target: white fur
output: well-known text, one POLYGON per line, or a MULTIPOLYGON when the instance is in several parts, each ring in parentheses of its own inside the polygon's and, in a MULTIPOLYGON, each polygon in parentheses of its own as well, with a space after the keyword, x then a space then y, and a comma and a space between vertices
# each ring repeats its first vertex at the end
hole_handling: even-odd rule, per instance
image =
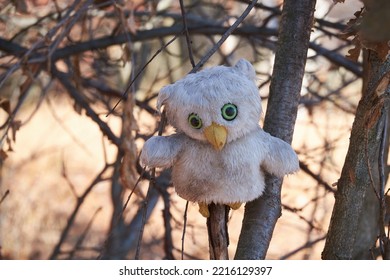
POLYGON ((173 84, 165 87, 160 91, 157 107, 165 106, 168 120, 177 130, 176 134, 167 137, 156 136, 146 141, 141 154, 141 161, 145 166, 166 168, 172 166, 172 180, 178 194, 185 199, 193 202, 218 203, 225 204, 250 201, 260 196, 264 190, 264 178, 263 169, 279 177, 299 170, 298 158, 292 148, 287 143, 264 132, 258 125, 262 110, 260 97, 255 82, 255 72, 251 64, 247 61, 242 59, 233 67, 218 66, 204 70, 195 74, 190 74, 173 84), (217 151, 207 142, 202 130, 213 122, 225 126, 228 131, 227 143, 221 151, 217 151), (238 109, 238 116, 232 121, 225 121, 221 115, 221 109, 225 103, 231 103, 236 105, 238 109), (203 120, 203 126, 200 130, 192 128, 188 123, 188 115, 195 112, 203 120))

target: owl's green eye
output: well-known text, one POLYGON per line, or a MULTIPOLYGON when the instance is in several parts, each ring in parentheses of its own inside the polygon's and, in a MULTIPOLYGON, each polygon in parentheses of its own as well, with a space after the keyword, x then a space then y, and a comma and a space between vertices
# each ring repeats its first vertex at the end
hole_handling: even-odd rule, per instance
POLYGON ((227 104, 225 104, 221 109, 222 116, 225 120, 230 121, 234 120, 236 117, 238 113, 238 110, 236 105, 229 103, 227 104))
POLYGON ((196 129, 200 129, 202 126, 202 121, 200 117, 196 114, 195 113, 191 113, 188 118, 188 123, 189 121, 190 126, 196 129))

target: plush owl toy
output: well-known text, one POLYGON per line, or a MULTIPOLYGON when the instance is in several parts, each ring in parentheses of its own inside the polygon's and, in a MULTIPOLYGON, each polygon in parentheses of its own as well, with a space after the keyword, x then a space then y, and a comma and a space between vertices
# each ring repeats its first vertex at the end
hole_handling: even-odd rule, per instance
POLYGON ((255 81, 256 75, 254 68, 248 61, 241 59, 234 67, 216 66, 187 76, 173 84, 163 87, 159 93, 157 104, 158 111, 164 106, 168 122, 176 129, 176 134, 168 136, 153 136, 145 142, 140 158, 142 164, 152 168, 156 167, 165 168, 172 167, 172 182, 178 195, 187 200, 199 203, 200 212, 205 218, 209 216, 208 204, 212 203, 229 205, 233 209, 239 208, 242 203, 251 201, 262 195, 265 187, 264 178, 264 170, 274 175, 281 177, 299 170, 299 164, 297 156, 289 144, 264 132, 258 124, 262 113, 261 101, 255 81))

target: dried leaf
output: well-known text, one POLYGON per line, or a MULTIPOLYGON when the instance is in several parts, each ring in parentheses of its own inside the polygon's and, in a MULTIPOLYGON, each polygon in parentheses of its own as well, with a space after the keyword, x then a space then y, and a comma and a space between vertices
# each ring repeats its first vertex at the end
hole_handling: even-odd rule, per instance
POLYGON ((387 57, 390 51, 389 43, 390 41, 390 30, 387 28, 383 28, 383 26, 390 26, 390 18, 387 16, 390 12, 390 1, 386 0, 382 3, 383 0, 375 1, 368 0, 364 1, 365 7, 355 13, 355 17, 350 20, 347 24, 347 28, 340 37, 347 39, 352 36, 354 36, 352 42, 355 46, 353 49, 349 50, 347 57, 357 62, 361 49, 363 48, 371 50, 377 53, 378 57, 384 61, 387 57))
POLYGON ((343 31, 341 35, 339 35, 340 37, 346 39, 352 36, 356 36, 357 34, 357 26, 360 24, 361 20, 361 16, 364 10, 364 8, 363 8, 358 11, 354 13, 354 18, 352 18, 347 22, 346 26, 347 26, 345 30, 343 31))
POLYGON ((369 41, 376 42, 386 42, 390 40, 390 29, 387 27, 390 26, 390 16, 389 18, 390 10, 390 1, 386 0, 364 0, 365 12, 359 27, 359 31, 362 37, 369 41))
POLYGON ((26 3, 26 1, 22 0, 14 0, 12 1, 14 5, 17 12, 23 14, 27 14, 28 12, 28 7, 26 3))
POLYGON ((21 98, 25 94, 30 87, 34 81, 34 78, 36 74, 40 71, 41 65, 40 65, 36 63, 34 64, 30 64, 27 66, 22 68, 23 74, 27 77, 25 81, 20 85, 21 97, 18 98, 21 98))
POLYGON ((8 147, 8 152, 13 152, 11 139, 10 139, 7 135, 6 140, 8 147))
POLYGON ((365 40, 361 40, 361 44, 363 48, 369 49, 376 52, 379 58, 383 61, 385 61, 389 53, 390 49, 388 43, 389 42, 372 42, 365 40))
POLYGON ((16 130, 17 132, 20 128, 22 124, 23 123, 19 120, 14 120, 11 124, 12 135, 12 139, 15 143, 16 139, 16 130))
POLYGON ((4 161, 8 156, 6 152, 2 149, 0 149, 0 162, 4 161))
POLYGON ((82 114, 82 109, 83 109, 81 105, 77 102, 74 102, 73 107, 76 113, 80 115, 82 114))
POLYGON ((11 113, 10 103, 9 99, 0 98, 0 108, 1 108, 6 112, 9 114, 11 113))
POLYGON ((357 63, 362 47, 358 36, 356 36, 352 41, 352 42, 354 45, 354 47, 352 49, 348 50, 348 55, 347 53, 346 57, 353 61, 356 61, 357 63))

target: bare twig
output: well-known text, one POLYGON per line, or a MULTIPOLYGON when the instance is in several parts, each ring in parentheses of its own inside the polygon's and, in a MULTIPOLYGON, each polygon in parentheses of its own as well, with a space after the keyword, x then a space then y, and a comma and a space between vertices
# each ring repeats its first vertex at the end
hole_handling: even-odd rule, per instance
POLYGON ((50 259, 56 259, 58 255, 61 251, 61 247, 65 241, 66 237, 67 237, 70 230, 73 225, 77 215, 85 199, 88 195, 93 189, 96 185, 96 184, 105 180, 108 180, 103 177, 103 176, 106 172, 111 166, 110 164, 106 164, 103 169, 102 169, 91 183, 86 189, 81 196, 77 197, 76 205, 75 206, 72 212, 68 218, 67 223, 65 227, 62 231, 60 238, 53 250, 49 258, 50 259))
POLYGON ((142 242, 144 230, 146 224, 147 218, 147 214, 148 204, 151 192, 155 185, 155 172, 153 169, 152 173, 151 177, 152 177, 150 181, 146 197, 142 204, 142 224, 139 232, 139 236, 135 255, 135 259, 138 260, 140 259, 140 255, 142 242))
POLYGON ((107 115, 107 116, 113 112, 123 99, 127 98, 127 97, 131 87, 137 79, 151 62, 166 48, 173 42, 177 39, 177 35, 175 36, 163 46, 155 52, 155 53, 148 61, 140 70, 130 82, 126 89, 123 93, 121 99, 115 104, 111 110, 107 115))
POLYGON ((225 41, 233 32, 235 30, 236 30, 240 23, 245 19, 256 4, 258 0, 252 0, 251 2, 238 19, 234 22, 232 26, 230 26, 222 36, 218 42, 207 52, 197 64, 190 72, 190 73, 194 73, 198 71, 208 60, 220 47, 225 41))
POLYGON ((181 242, 181 259, 184 260, 184 254, 185 236, 187 224, 187 217, 189 201, 187 201, 185 207, 183 218, 183 226, 181 242))
POLYGON ((306 243, 294 250, 280 257, 281 260, 285 260, 289 258, 303 250, 307 248, 309 248, 321 241, 326 239, 326 235, 323 236, 318 238, 314 240, 306 242, 306 243))
MULTIPOLYGON (((161 37, 172 36, 180 36, 183 32, 183 27, 180 25, 175 25, 168 27, 162 27, 149 30, 142 30, 137 32, 137 34, 119 34, 115 36, 107 36, 83 42, 76 43, 71 46, 67 46, 56 50, 51 57, 52 62, 74 55, 88 51, 101 49, 114 45, 126 43, 129 36, 133 42, 140 42, 161 37)), ((354 73, 360 77, 362 74, 360 64, 347 59, 342 55, 331 51, 314 43, 310 43, 309 47, 314 50, 319 54, 325 57, 330 61, 347 69, 354 73)), ((264 27, 259 27, 251 25, 245 25, 232 30, 230 34, 240 35, 246 37, 277 36, 278 30, 264 27)), ((224 35, 234 26, 228 28, 216 24, 212 25, 206 25, 199 23, 195 25, 187 25, 188 31, 195 35, 223 35, 225 41, 228 35, 224 35)), ((0 49, 9 54, 19 57, 29 50, 17 44, 8 41, 0 37, 0 49)), ((28 63, 44 63, 48 58, 40 54, 28 55, 28 63)), ((200 69, 203 65, 219 47, 210 50, 211 54, 207 54, 208 58, 204 57, 203 60, 198 63, 196 67, 200 69)))
POLYGON ((85 109, 88 116, 95 122, 96 122, 102 132, 106 135, 108 139, 112 141, 115 145, 120 146, 121 141, 112 131, 110 127, 106 123, 102 121, 96 113, 90 106, 86 99, 80 94, 75 86, 71 82, 69 77, 66 73, 59 71, 53 64, 51 71, 54 77, 56 77, 67 90, 72 97, 81 107, 85 109))
POLYGON ((102 209, 102 207, 99 207, 94 213, 88 223, 84 230, 77 240, 72 251, 70 252, 68 258, 72 260, 75 254, 81 247, 81 246, 85 239, 91 227, 93 222, 95 219, 97 215, 102 209))
POLYGON ((0 204, 4 203, 3 202, 10 193, 11 192, 7 189, 3 195, 0 200, 0 204))
POLYGON ((314 179, 328 191, 332 193, 335 193, 335 189, 321 178, 321 176, 314 173, 308 166, 308 165, 301 161, 299 162, 300 166, 301 170, 302 170, 307 174, 314 179))
POLYGON ((183 24, 185 33, 186 40, 188 51, 189 58, 191 63, 192 67, 195 67, 195 60, 194 62, 192 47, 191 48, 192 43, 190 37, 188 29, 187 24, 186 14, 184 5, 183 0, 179 0, 180 4, 181 11, 183 24))

